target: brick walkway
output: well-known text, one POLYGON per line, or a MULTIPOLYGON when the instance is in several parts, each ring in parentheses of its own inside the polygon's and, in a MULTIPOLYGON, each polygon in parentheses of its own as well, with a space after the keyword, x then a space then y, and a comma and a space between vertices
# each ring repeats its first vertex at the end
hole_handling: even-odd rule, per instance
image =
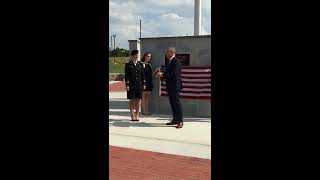
POLYGON ((125 85, 124 81, 120 81, 122 82, 112 83, 114 84, 109 84, 109 92, 124 92, 126 91, 125 86, 125 85))
POLYGON ((109 146, 109 176, 110 180, 207 180, 211 179, 211 160, 167 154, 147 151, 124 148, 119 147, 109 146))

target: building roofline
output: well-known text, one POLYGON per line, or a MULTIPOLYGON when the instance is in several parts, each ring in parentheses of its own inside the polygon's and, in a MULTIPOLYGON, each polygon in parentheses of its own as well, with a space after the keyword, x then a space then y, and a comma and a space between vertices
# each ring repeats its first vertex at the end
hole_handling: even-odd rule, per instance
MULTIPOLYGON (((140 40, 151 39, 169 39, 184 38, 198 38, 211 37, 211 35, 202 35, 198 36, 180 36, 166 37, 153 37, 139 38, 140 40)), ((130 39, 129 41, 131 41, 130 39)))

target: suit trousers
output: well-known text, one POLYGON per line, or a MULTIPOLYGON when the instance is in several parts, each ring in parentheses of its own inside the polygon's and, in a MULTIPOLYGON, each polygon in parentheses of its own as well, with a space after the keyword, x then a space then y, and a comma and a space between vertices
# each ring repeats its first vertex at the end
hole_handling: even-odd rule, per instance
POLYGON ((168 91, 169 100, 173 116, 173 120, 177 121, 179 124, 179 122, 183 122, 183 117, 181 101, 180 102, 179 95, 180 91, 174 91, 176 92, 171 92, 169 93, 168 91))

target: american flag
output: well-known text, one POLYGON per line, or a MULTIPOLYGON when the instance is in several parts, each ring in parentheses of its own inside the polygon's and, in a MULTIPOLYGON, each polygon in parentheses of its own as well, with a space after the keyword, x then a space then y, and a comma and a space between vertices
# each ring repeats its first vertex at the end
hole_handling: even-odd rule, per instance
MULTIPOLYGON (((182 85, 182 89, 179 96, 180 98, 193 99, 211 99, 211 67, 209 66, 202 67, 188 66, 183 66, 181 71, 182 85)), ((167 96, 166 88, 166 84, 165 80, 163 81, 159 81, 160 85, 159 86, 159 95, 162 96, 167 96)), ((160 70, 163 70, 164 66, 160 66, 160 70)))

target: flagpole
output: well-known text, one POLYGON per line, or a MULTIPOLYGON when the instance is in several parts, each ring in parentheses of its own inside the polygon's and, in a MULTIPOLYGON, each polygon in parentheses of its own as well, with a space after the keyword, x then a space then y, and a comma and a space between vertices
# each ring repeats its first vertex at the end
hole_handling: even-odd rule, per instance
MULTIPOLYGON (((157 78, 159 79, 159 96, 161 96, 161 78, 157 78)), ((159 71, 160 73, 161 64, 159 67, 159 71)))

